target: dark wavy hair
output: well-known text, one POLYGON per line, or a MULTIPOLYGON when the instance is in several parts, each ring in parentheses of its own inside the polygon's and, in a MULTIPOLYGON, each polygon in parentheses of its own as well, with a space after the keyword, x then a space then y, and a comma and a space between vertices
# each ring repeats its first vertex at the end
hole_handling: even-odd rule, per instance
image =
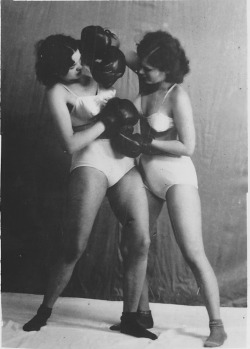
POLYGON ((74 63, 72 59, 73 54, 79 47, 79 41, 72 38, 63 34, 55 34, 48 37, 36 43, 35 47, 36 59, 35 69, 37 78, 41 83, 48 87, 52 86, 61 80, 61 77, 66 75, 68 73, 69 69, 74 63))
POLYGON ((166 72, 166 82, 179 83, 183 82, 184 76, 190 71, 189 66, 189 61, 186 56, 184 50, 181 46, 179 40, 175 38, 170 34, 164 31, 157 31, 153 32, 148 32, 139 43, 137 46, 137 53, 141 61, 144 60, 150 65, 162 71, 166 72))

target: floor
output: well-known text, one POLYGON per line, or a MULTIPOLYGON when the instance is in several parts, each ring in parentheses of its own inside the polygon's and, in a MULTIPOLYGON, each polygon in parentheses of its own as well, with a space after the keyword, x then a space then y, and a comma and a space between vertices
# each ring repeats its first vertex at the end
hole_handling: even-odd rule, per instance
MULTIPOLYGON (((2 348, 23 348, 46 349, 141 349, 148 348, 152 349, 191 348, 202 348, 204 341, 209 334, 207 313, 204 307, 167 304, 151 303, 151 309, 153 314, 155 325, 152 331, 158 335, 158 340, 152 341, 144 338, 140 339, 109 330, 109 326, 119 321, 122 310, 122 302, 60 297, 56 304, 52 315, 47 325, 38 332, 23 332, 22 327, 35 313, 41 303, 42 297, 38 295, 11 293, 2 293, 2 348)), ((221 312, 228 338, 222 348, 247 348, 247 308, 221 308, 221 312)))

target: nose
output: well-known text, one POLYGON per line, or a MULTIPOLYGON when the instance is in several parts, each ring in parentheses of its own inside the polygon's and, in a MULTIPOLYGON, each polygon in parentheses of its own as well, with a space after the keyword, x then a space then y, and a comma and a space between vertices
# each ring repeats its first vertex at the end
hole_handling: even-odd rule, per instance
POLYGON ((79 60, 77 67, 78 72, 79 71, 82 70, 82 65, 80 61, 79 60))

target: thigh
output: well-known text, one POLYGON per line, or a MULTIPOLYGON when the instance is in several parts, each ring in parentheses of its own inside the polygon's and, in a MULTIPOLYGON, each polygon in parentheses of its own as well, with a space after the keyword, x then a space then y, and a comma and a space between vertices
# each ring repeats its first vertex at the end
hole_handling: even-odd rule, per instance
POLYGON ((146 229, 148 231, 149 227, 148 204, 146 192, 141 176, 135 167, 123 176, 123 177, 118 183, 109 189, 108 194, 109 201, 112 208, 115 214, 119 220, 121 224, 125 225, 130 221, 134 221, 141 226, 142 229, 146 229))
POLYGON ((68 190, 67 194, 66 209, 64 217, 64 236, 66 235, 69 241, 74 240, 74 236, 78 242, 87 238, 90 233, 96 216, 107 190, 107 180, 105 175, 100 171, 90 167, 78 167, 70 174, 68 190))
POLYGON ((167 192, 166 197, 169 214, 177 242, 182 251, 185 257, 195 257, 195 254, 203 253, 203 248, 201 216, 201 211, 200 200, 198 190, 194 186, 186 185, 173 185, 167 192))

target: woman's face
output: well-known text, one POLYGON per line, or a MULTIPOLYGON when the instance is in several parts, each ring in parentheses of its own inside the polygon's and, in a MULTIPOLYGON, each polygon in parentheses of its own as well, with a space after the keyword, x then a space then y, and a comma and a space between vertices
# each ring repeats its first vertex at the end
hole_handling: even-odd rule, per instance
POLYGON ((164 82, 166 79, 166 74, 164 71, 160 71, 159 69, 152 66, 148 64, 146 60, 142 60, 139 71, 139 73, 146 84, 154 84, 164 82))
POLYGON ((64 81, 69 82, 76 80, 77 80, 80 78, 82 69, 81 59, 81 55, 79 51, 80 50, 78 50, 73 53, 72 57, 71 57, 74 63, 73 64, 69 69, 67 74, 66 75, 62 77, 64 81))

